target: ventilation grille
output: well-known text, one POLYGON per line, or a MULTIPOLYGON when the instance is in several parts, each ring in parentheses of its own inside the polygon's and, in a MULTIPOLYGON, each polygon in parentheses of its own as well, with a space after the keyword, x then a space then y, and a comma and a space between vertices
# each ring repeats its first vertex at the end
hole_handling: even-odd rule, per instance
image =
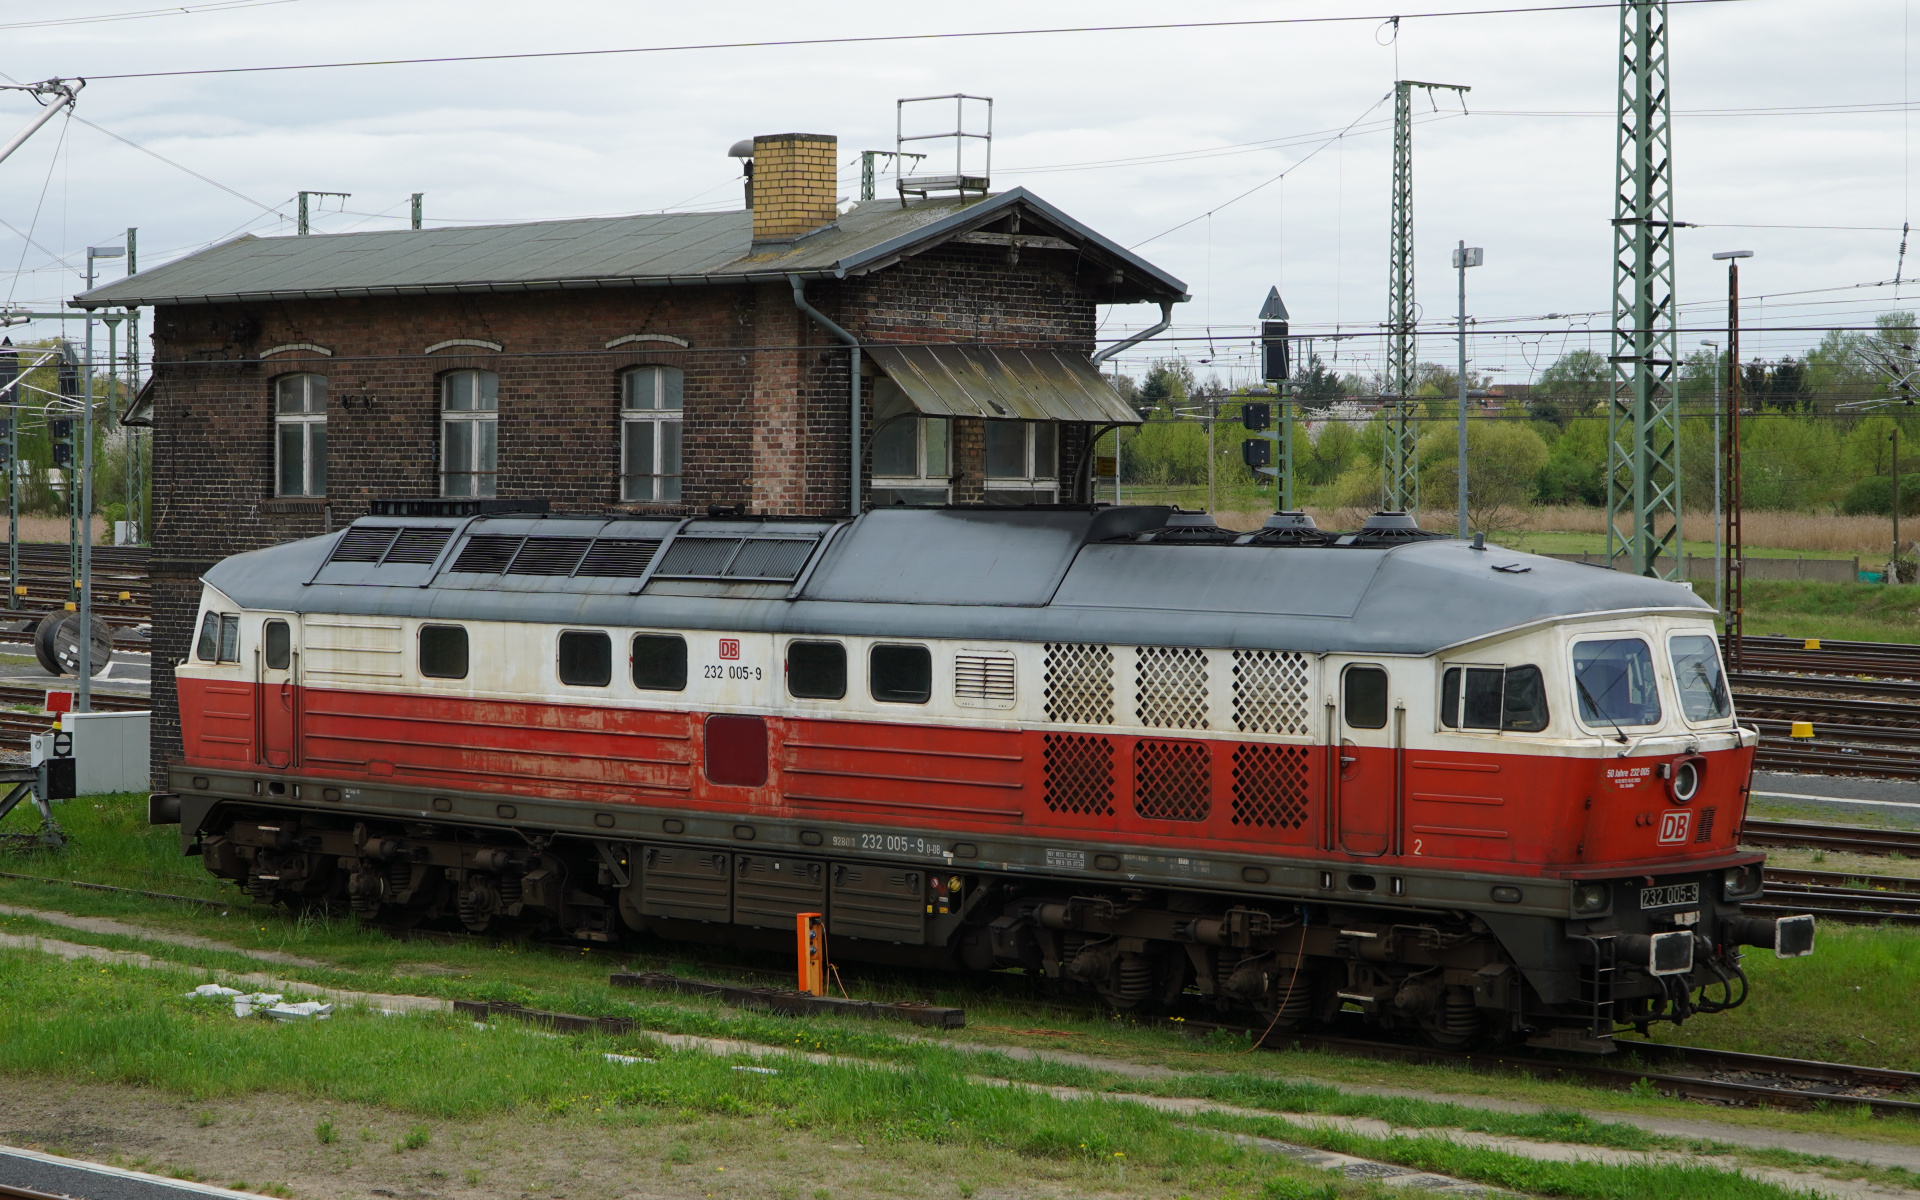
POLYGON ((999 709, 1014 708, 1016 700, 1016 663, 1012 656, 961 653, 955 656, 955 703, 960 707, 999 709))
POLYGON ((1144 738, 1135 745, 1135 810, 1140 817, 1171 820, 1204 821, 1210 813, 1210 749, 1205 743, 1149 740, 1144 738))
POLYGON ((1107 738, 1081 735, 1053 734, 1044 736, 1045 801, 1051 812, 1083 816, 1109 816, 1113 814, 1112 747, 1107 738))
POLYGON ((1049 643, 1046 648, 1045 689, 1044 711, 1049 719, 1056 722, 1080 724, 1111 724, 1113 719, 1113 654, 1109 647, 1102 645, 1049 643))
POLYGON ((354 527, 346 531, 330 557, 329 562, 379 563, 393 544, 400 531, 393 528, 369 527, 354 527))
POLYGON ((579 577, 608 578, 637 578, 644 574, 661 545, 660 540, 624 539, 602 539, 594 542, 575 573, 579 577))
POLYGON ((454 572, 498 574, 504 572, 525 539, 521 536, 477 535, 469 538, 450 570, 454 572))
POLYGON ((453 530, 442 528, 407 528, 402 530, 383 560, 385 565, 432 565, 452 535, 453 530))
POLYGON ((1200 729, 1207 726, 1207 659, 1204 651, 1197 649, 1158 647, 1141 647, 1137 652, 1137 718, 1147 727, 1200 729))
POLYGON ((1233 697, 1236 728, 1244 732, 1305 736, 1309 733, 1308 670, 1306 658, 1301 653, 1263 650, 1235 650, 1233 657, 1233 697))
POLYGON ((817 542, 811 539, 748 539, 725 572, 729 578, 776 580, 783 581, 795 579, 808 560, 817 542))
POLYGON ((1308 813, 1308 773, 1309 751, 1307 747, 1258 744, 1242 744, 1235 749, 1232 760, 1233 795, 1232 824, 1243 827, 1299 829, 1306 821, 1308 813))
POLYGON ((592 539, 572 537, 537 537, 529 537, 524 546, 512 561, 507 573, 515 575, 561 577, 570 576, 579 564, 591 544, 592 539))
POLYGON ((683 537, 674 540, 655 576, 720 578, 723 569, 740 544, 741 538, 694 538, 683 537))
POLYGON ((1716 814, 1716 807, 1705 807, 1700 811, 1699 816, 1698 830, 1695 839, 1695 843, 1706 843, 1711 840, 1716 814))

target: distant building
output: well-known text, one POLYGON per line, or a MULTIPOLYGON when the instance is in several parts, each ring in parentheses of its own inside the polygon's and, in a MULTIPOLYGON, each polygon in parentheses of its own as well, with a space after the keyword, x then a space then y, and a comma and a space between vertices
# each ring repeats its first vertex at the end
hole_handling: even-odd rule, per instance
POLYGON ((767 515, 829 515, 872 504, 1002 504, 1086 502, 1091 495, 1086 445, 1103 428, 1140 421, 1090 364, 1100 305, 1185 300, 1185 284, 1021 188, 987 196, 874 200, 837 212, 835 138, 785 133, 756 139, 746 210, 299 237, 240 238, 82 295, 79 306, 153 308, 153 377, 140 406, 153 427, 154 759, 157 771, 180 751, 170 664, 187 656, 201 573, 223 556, 344 526, 378 498, 537 499, 558 510, 702 512, 721 505, 767 515), (852 349, 827 321, 858 342, 860 469, 852 470, 852 349))

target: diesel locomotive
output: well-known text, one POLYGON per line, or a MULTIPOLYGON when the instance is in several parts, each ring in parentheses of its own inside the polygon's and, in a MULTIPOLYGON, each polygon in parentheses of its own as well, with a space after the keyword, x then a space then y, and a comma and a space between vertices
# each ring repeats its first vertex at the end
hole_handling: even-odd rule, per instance
POLYGON ((263 902, 344 903, 369 920, 562 933, 593 942, 641 935, 788 950, 796 913, 823 912, 834 957, 977 971, 1016 968, 1091 988, 1119 1009, 1207 1004, 1284 1032, 1349 1014, 1447 1046, 1488 1038, 1604 1053, 1618 1031, 1731 1007, 1746 997, 1743 948, 1811 953, 1814 920, 1742 915, 1762 889, 1761 855, 1738 849, 1757 735, 1735 720, 1709 610, 1686 586, 1429 534, 1395 512, 1338 535, 1288 513, 1247 534, 1163 506, 881 508, 847 519, 550 515, 508 502, 391 500, 337 533, 231 557, 207 572, 191 656, 175 665, 183 751, 152 806, 156 821, 180 821, 183 849, 263 902))

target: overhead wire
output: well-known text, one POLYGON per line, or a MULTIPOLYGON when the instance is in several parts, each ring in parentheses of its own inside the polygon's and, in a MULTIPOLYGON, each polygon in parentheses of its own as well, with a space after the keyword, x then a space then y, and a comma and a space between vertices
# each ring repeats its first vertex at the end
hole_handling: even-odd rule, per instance
POLYGON ((82 17, 53 18, 40 20, 0 23, 0 31, 81 25, 185 15, 194 15, 204 12, 222 12, 237 9, 295 3, 299 0, 215 0, 206 4, 168 7, 82 17))

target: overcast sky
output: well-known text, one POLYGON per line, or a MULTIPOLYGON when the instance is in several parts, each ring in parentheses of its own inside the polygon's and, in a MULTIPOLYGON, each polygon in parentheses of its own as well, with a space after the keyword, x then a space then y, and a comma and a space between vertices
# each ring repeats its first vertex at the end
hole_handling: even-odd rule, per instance
MULTIPOLYGON (((0 168, 0 271, 11 303, 48 306, 79 291, 84 250, 138 226, 143 269, 241 232, 290 236, 296 190, 352 192, 315 218, 318 232, 405 226, 409 193, 424 192, 428 225, 739 207, 738 165, 724 153, 738 137, 794 130, 838 135, 844 196, 858 195, 858 150, 893 148, 896 98, 957 91, 994 97, 993 185, 1023 185, 1188 282, 1193 298, 1177 310, 1174 349, 1244 383, 1249 328, 1269 286, 1279 284, 1299 331, 1371 335, 1316 346, 1342 370, 1375 365, 1385 304, 1391 103, 1378 104, 1398 77, 1471 86, 1465 100, 1440 92, 1414 132, 1419 301, 1428 322, 1452 317, 1456 285, 1448 251, 1460 239, 1486 248, 1486 265, 1469 273, 1469 310, 1491 334, 1472 340, 1475 365, 1518 383, 1570 348, 1607 349, 1618 15, 1611 9, 1402 20, 1397 32, 1376 20, 795 47, 753 47, 546 59, 130 79, 100 76, 202 68, 828 37, 1379 14, 1386 6, 1355 0, 1271 0, 1267 3, 974 3, 967 6, 616 3, 591 0, 244 0, 133 20, 76 21, 141 11, 143 0, 0 1, 0 71, 16 81, 89 76, 76 115, 179 164, 170 166, 79 122, 56 118, 0 168)), ((1909 197, 1910 1, 1675 3, 1671 37, 1677 219, 1706 226, 1679 232, 1679 286, 1691 326, 1722 324, 1726 275, 1713 250, 1754 249, 1742 278, 1753 326, 1857 325, 1896 303, 1894 288, 1852 288, 1893 278, 1909 197)), ((1770 356, 1803 350, 1819 333, 1747 334, 1745 350, 1770 356)), ((0 143, 38 111, 25 95, 0 91, 0 143)), ((1112 309, 1106 334, 1148 323, 1152 311, 1112 309)), ((1451 339, 1423 338, 1422 358, 1452 362, 1451 339)), ((1683 332, 1683 349, 1713 332, 1683 332)))

